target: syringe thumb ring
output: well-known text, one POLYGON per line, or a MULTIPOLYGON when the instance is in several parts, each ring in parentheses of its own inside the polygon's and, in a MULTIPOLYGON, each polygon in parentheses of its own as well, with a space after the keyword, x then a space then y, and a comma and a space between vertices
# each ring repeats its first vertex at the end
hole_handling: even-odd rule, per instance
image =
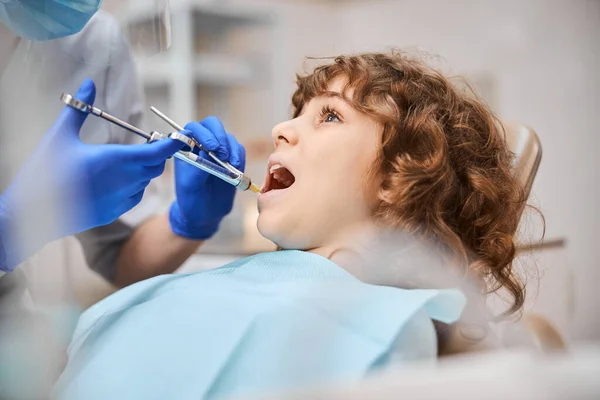
POLYGON ((196 148, 201 148, 201 145, 193 138, 183 134, 179 132, 172 132, 167 136, 173 140, 177 140, 185 144, 187 146, 181 151, 187 152, 191 152, 196 148))

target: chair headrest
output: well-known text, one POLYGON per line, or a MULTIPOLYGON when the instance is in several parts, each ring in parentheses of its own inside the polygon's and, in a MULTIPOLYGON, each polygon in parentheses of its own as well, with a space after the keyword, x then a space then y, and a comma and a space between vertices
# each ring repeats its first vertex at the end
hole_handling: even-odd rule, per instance
POLYGON ((540 141, 536 133, 529 127, 516 122, 503 122, 506 134, 506 140, 510 151, 515 155, 513 168, 516 176, 523 186, 526 198, 529 196, 533 182, 537 173, 542 157, 542 150, 540 141))

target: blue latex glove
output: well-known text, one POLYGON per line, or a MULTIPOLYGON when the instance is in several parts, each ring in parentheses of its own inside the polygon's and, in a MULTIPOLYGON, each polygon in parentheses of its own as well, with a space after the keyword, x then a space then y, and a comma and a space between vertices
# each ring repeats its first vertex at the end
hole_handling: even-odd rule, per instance
MULTIPOLYGON (((4 261, 0 253, 0 270, 10 270, 48 241, 77 233, 112 222, 139 203, 150 180, 162 174, 167 159, 183 147, 183 142, 167 139, 149 144, 129 145, 106 144, 102 145, 87 145, 80 140, 79 133, 87 115, 67 106, 41 141, 9 187, 0 197, 0 252, 4 247, 4 261)), ((92 105, 95 97, 95 86, 91 80, 85 80, 75 97, 92 105)))
MULTIPOLYGON (((175 161, 176 199, 170 208, 169 219, 172 231, 179 236, 195 240, 204 240, 209 238, 217 232, 221 220, 232 210, 236 189, 235 187, 205 172, 176 159, 175 161)), ((245 167, 245 149, 232 135, 227 134, 221 122, 215 117, 209 117, 200 122, 191 122, 185 126, 185 130, 208 150, 213 151, 220 160, 230 162, 233 166, 242 171, 245 167)), ((215 162, 203 150, 200 155, 210 161, 215 162)))

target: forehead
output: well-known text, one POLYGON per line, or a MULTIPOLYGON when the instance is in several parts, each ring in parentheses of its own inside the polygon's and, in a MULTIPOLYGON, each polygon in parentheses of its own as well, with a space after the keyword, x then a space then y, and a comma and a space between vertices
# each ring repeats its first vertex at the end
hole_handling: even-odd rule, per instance
MULTIPOLYGON (((343 93, 347 82, 347 78, 340 76, 339 76, 330 80, 327 85, 327 91, 341 93, 339 94, 343 93)), ((346 95, 351 96, 351 93, 345 93, 346 95)))
MULTIPOLYGON (((346 103, 350 108, 355 109, 355 105, 353 99, 354 89, 348 85, 348 81, 345 77, 339 76, 341 77, 335 77, 333 78, 323 86, 323 88, 315 93, 313 98, 335 98, 340 99, 346 103)), ((308 101, 313 100, 309 99, 308 101)))
POLYGON ((339 94, 341 98, 345 99, 349 104, 353 103, 353 98, 355 90, 353 86, 349 84, 347 77, 343 76, 337 76, 332 79, 327 83, 326 90, 328 92, 331 94, 339 94))

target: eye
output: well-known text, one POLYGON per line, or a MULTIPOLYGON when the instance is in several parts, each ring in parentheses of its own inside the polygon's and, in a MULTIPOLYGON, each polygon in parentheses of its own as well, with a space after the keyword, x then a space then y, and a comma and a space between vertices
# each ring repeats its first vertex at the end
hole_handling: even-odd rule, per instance
POLYGON ((320 122, 334 123, 338 123, 342 122, 339 113, 334 109, 329 106, 324 106, 321 111, 320 114, 320 122))

